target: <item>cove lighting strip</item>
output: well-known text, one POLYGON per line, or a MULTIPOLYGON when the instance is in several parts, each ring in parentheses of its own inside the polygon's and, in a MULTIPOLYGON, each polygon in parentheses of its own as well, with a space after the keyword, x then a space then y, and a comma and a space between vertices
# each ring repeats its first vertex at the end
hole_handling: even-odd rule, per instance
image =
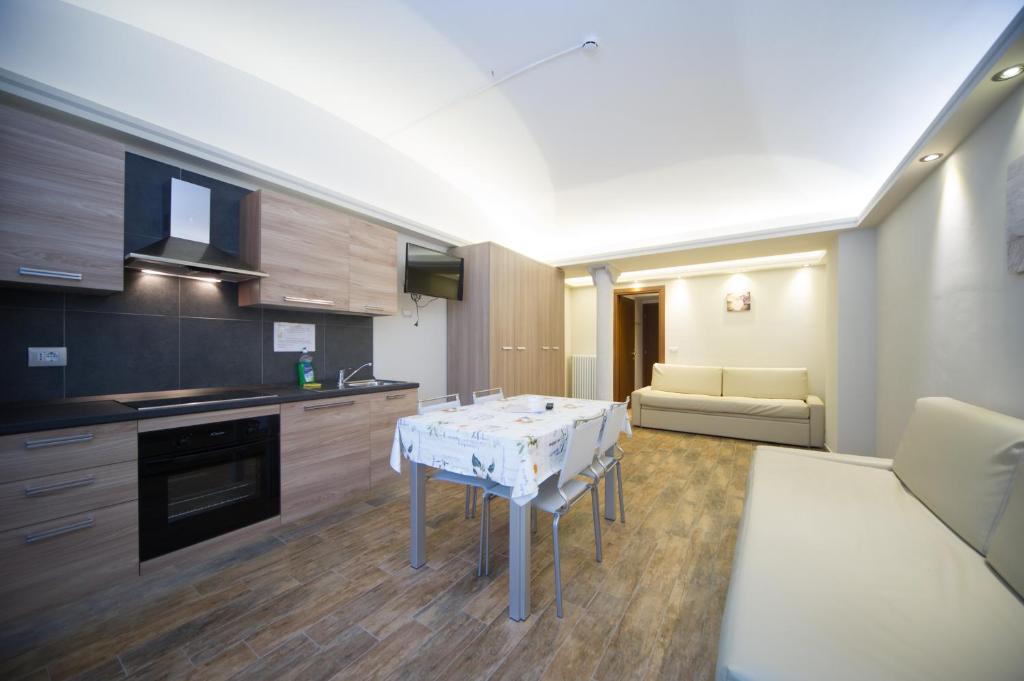
MULTIPOLYGON (((732 274, 762 270, 819 265, 823 263, 826 255, 826 250, 811 251, 731 260, 625 272, 618 277, 617 282, 637 282, 725 274, 732 274)), ((589 286, 593 284, 591 276, 572 277, 565 280, 566 285, 573 287, 589 286)))

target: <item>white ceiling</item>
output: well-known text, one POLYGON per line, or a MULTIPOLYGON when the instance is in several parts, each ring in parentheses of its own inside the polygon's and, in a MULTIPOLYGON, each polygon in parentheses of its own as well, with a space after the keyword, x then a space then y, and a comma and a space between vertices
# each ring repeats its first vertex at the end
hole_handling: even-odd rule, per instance
MULTIPOLYGON (((853 218, 859 213, 1017 11, 1019 0, 702 0, 594 0, 487 2, 468 0, 349 1, 177 0, 173 3, 130 0, 72 0, 74 4, 195 51, 327 111, 315 131, 326 146, 337 138, 330 126, 358 129, 430 172, 475 205, 472 212, 419 211, 416 201, 380 206, 466 240, 492 239, 545 261, 564 262, 592 255, 853 218), (473 97, 465 97, 506 74, 592 36, 600 40, 598 51, 576 51, 473 97)), ((388 196, 369 187, 332 187, 372 203, 388 196)), ((289 172, 323 184, 320 169, 297 160, 289 172)))

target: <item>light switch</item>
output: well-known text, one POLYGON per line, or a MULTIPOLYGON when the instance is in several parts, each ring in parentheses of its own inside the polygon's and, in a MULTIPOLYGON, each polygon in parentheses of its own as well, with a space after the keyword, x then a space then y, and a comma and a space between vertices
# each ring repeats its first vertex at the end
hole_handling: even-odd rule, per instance
POLYGON ((66 347, 28 347, 28 367, 59 367, 67 365, 67 352, 66 347))

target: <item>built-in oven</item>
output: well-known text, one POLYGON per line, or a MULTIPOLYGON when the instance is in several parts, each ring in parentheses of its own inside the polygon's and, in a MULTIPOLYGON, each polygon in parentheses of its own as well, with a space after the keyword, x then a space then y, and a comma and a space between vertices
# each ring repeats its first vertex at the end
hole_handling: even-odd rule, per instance
POLYGON ((140 539, 140 560, 145 561, 216 536, 277 516, 280 512, 279 415, 270 415, 139 433, 140 539))

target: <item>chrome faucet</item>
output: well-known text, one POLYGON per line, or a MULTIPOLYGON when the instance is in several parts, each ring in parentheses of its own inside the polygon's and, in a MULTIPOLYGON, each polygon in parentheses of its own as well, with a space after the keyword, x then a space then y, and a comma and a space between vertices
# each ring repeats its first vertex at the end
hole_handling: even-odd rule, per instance
POLYGON ((340 370, 339 372, 338 389, 343 388, 345 384, 351 380, 354 375, 364 368, 373 366, 373 362, 367 362, 349 373, 346 377, 345 373, 345 369, 340 370))

